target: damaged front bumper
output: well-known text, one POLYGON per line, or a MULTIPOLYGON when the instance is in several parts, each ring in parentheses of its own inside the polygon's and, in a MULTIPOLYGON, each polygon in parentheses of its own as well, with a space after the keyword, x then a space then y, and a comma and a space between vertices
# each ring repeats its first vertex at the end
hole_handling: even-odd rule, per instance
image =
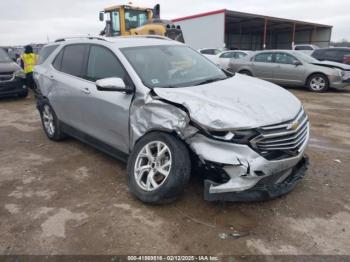
POLYGON ((309 162, 307 157, 303 157, 296 166, 291 169, 290 175, 285 178, 281 180, 282 175, 280 174, 269 176, 260 180, 252 189, 246 190, 242 192, 220 193, 210 193, 212 187, 218 186, 215 183, 205 179, 204 188, 204 199, 207 201, 221 201, 242 202, 246 202, 263 201, 273 199, 288 193, 294 189, 299 180, 300 180, 305 176, 308 166, 309 162))
POLYGON ((275 160, 267 160, 250 147, 246 145, 222 142, 198 134, 190 139, 189 144, 192 149, 197 155, 205 167, 209 169, 215 167, 216 170, 220 170, 226 177, 223 181, 207 178, 205 180, 205 186, 204 199, 210 201, 235 201, 239 202, 250 201, 259 201, 274 198, 287 193, 293 189, 298 181, 304 176, 308 163, 304 153, 308 140, 308 134, 302 146, 300 147, 297 155, 275 160))

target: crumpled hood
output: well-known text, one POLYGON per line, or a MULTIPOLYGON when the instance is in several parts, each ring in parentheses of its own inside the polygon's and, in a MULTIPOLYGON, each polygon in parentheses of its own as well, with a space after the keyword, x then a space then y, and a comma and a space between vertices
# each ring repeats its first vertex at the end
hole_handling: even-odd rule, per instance
POLYGON ((312 63, 315 65, 324 66, 332 68, 336 68, 347 71, 350 71, 350 65, 340 63, 331 61, 320 61, 316 63, 312 63))
POLYGON ((239 74, 225 80, 203 85, 183 88, 155 88, 154 91, 160 98, 185 106, 189 112, 192 121, 210 130, 239 129, 244 129, 253 128, 280 123, 286 121, 293 119, 298 113, 301 108, 301 103, 294 95, 278 86, 265 81, 239 74))
POLYGON ((0 62, 0 73, 9 72, 14 72, 20 69, 19 65, 15 64, 17 63, 11 62, 0 62))

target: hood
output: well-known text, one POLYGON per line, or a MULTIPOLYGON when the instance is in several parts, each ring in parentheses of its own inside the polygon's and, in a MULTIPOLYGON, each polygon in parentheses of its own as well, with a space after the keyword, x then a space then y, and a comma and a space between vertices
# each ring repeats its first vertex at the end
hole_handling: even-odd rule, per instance
POLYGON ((183 88, 155 88, 154 91, 159 97, 174 103, 180 104, 187 108, 189 112, 191 120, 205 128, 211 130, 238 129, 247 129, 280 123, 293 119, 298 113, 301 108, 301 103, 294 95, 274 84, 255 78, 239 74, 225 80, 203 85, 183 88))
POLYGON ((331 68, 336 68, 347 71, 350 71, 350 65, 340 63, 331 61, 320 61, 317 63, 312 63, 312 64, 320 66, 323 66, 331 68))
POLYGON ((0 62, 0 73, 10 72, 14 72, 20 69, 19 65, 15 64, 17 63, 11 62, 0 62))

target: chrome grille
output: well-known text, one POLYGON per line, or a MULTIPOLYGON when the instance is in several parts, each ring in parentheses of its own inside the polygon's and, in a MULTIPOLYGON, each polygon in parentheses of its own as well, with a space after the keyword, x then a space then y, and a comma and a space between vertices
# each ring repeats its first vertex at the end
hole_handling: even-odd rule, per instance
MULTIPOLYGON (((280 124, 263 127, 259 129, 260 135, 252 140, 251 143, 252 147, 259 151, 262 155, 266 154, 276 153, 278 151, 286 153, 290 155, 295 155, 303 148, 307 141, 309 136, 309 123, 308 118, 303 109, 298 114, 296 118, 290 121, 280 124)), ((275 158, 277 155, 275 154, 275 158)))
POLYGON ((12 72, 0 72, 0 82, 12 81, 14 77, 14 73, 12 72))

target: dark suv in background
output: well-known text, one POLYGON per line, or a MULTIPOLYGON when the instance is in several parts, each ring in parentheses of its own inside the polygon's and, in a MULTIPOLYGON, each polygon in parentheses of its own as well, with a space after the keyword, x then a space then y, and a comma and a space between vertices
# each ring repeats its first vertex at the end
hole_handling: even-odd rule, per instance
POLYGON ((349 64, 350 64, 350 48, 324 48, 326 49, 321 49, 315 50, 312 54, 313 57, 321 61, 332 61, 340 63, 349 64))
POLYGON ((28 95, 28 91, 27 87, 25 87, 23 79, 24 79, 24 73, 20 66, 11 59, 6 51, 0 48, 0 97, 9 96, 14 96, 25 97, 28 95))

